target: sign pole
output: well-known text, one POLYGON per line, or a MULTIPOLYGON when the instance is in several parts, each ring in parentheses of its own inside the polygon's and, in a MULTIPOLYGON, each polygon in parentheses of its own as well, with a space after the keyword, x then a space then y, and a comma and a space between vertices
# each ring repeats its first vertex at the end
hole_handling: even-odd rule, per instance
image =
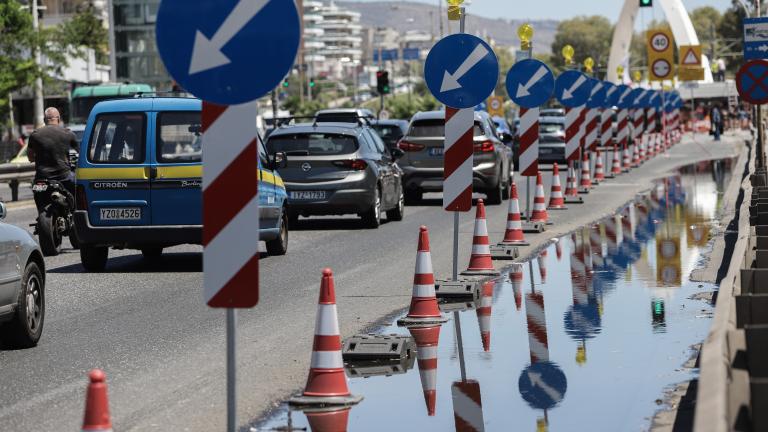
POLYGON ((226 328, 227 332, 226 337, 227 369, 226 373, 227 379, 227 432, 236 432, 238 427, 237 422, 236 384, 236 310, 229 307, 226 311, 226 328))

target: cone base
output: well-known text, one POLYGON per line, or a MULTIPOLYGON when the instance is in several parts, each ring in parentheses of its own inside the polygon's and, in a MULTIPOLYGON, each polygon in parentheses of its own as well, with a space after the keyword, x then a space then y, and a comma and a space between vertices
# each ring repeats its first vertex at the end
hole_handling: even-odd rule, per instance
POLYGON ((566 204, 583 204, 584 202, 583 198, 578 196, 566 196, 565 199, 566 204))
POLYGON ((402 318, 397 321, 397 325, 403 327, 427 326, 431 326, 436 324, 440 324, 448 321, 448 318, 442 317, 429 317, 421 318, 407 317, 407 316, 402 318))
POLYGON ((359 395, 337 396, 311 396, 298 395, 291 397, 288 401, 288 405, 296 407, 313 407, 336 406, 334 407, 343 406, 350 406, 358 404, 359 402, 363 400, 363 396, 359 395))
POLYGON ((461 275, 470 276, 498 276, 501 274, 500 271, 493 269, 479 269, 471 270, 473 269, 468 269, 460 273, 461 275))

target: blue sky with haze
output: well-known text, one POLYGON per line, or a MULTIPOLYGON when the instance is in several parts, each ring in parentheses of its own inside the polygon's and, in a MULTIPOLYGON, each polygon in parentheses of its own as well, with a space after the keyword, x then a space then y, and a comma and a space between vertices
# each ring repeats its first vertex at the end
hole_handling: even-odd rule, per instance
MULTIPOLYGON (((624 1, 620 0, 472 0, 469 11, 478 15, 493 18, 500 17, 514 19, 544 19, 548 18, 560 20, 570 18, 579 15, 604 15, 614 23, 617 19, 624 1)), ((683 0, 684 5, 690 10, 702 6, 712 6, 722 11, 728 8, 731 4, 731 0, 683 0)), ((651 9, 644 9, 646 23, 654 17, 651 9)), ((435 5, 440 1, 446 5, 446 0, 415 0, 435 5)), ((656 18, 661 18, 663 14, 658 4, 654 6, 656 18)))

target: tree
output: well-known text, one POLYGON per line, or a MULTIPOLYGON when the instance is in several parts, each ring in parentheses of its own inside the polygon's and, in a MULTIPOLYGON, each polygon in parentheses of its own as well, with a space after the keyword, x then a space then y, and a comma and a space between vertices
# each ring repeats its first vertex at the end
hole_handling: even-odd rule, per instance
POLYGON ((84 56, 85 52, 81 47, 86 47, 94 50, 96 54, 96 62, 100 64, 105 64, 109 62, 108 55, 108 33, 100 18, 96 16, 96 11, 93 5, 89 3, 84 7, 80 8, 76 14, 69 20, 60 25, 58 29, 61 39, 63 43, 72 47, 76 55, 84 56))
POLYGON ((557 68, 562 68, 565 63, 561 53, 562 49, 567 43, 574 47, 575 52, 574 63, 581 63, 586 57, 592 57, 598 65, 607 63, 613 31, 612 25, 607 18, 600 16, 582 16, 560 22, 552 47, 552 57, 553 65, 557 68))

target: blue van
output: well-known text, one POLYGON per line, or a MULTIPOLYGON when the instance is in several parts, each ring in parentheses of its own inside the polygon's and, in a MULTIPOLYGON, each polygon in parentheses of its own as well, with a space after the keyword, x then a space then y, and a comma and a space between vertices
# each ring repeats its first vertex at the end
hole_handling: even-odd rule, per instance
MULTIPOLYGON (((184 244, 202 244, 202 195, 201 100, 191 98, 144 95, 134 98, 101 102, 95 105, 89 116, 81 143, 76 178, 77 185, 75 223, 80 245, 81 262, 87 271, 102 271, 106 266, 109 248, 139 249, 147 260, 160 258, 163 248, 184 244)), ((288 222, 286 210, 286 192, 282 179, 275 169, 275 158, 269 158, 259 137, 259 170, 260 238, 266 242, 267 252, 273 255, 286 254, 288 239, 288 222)))

